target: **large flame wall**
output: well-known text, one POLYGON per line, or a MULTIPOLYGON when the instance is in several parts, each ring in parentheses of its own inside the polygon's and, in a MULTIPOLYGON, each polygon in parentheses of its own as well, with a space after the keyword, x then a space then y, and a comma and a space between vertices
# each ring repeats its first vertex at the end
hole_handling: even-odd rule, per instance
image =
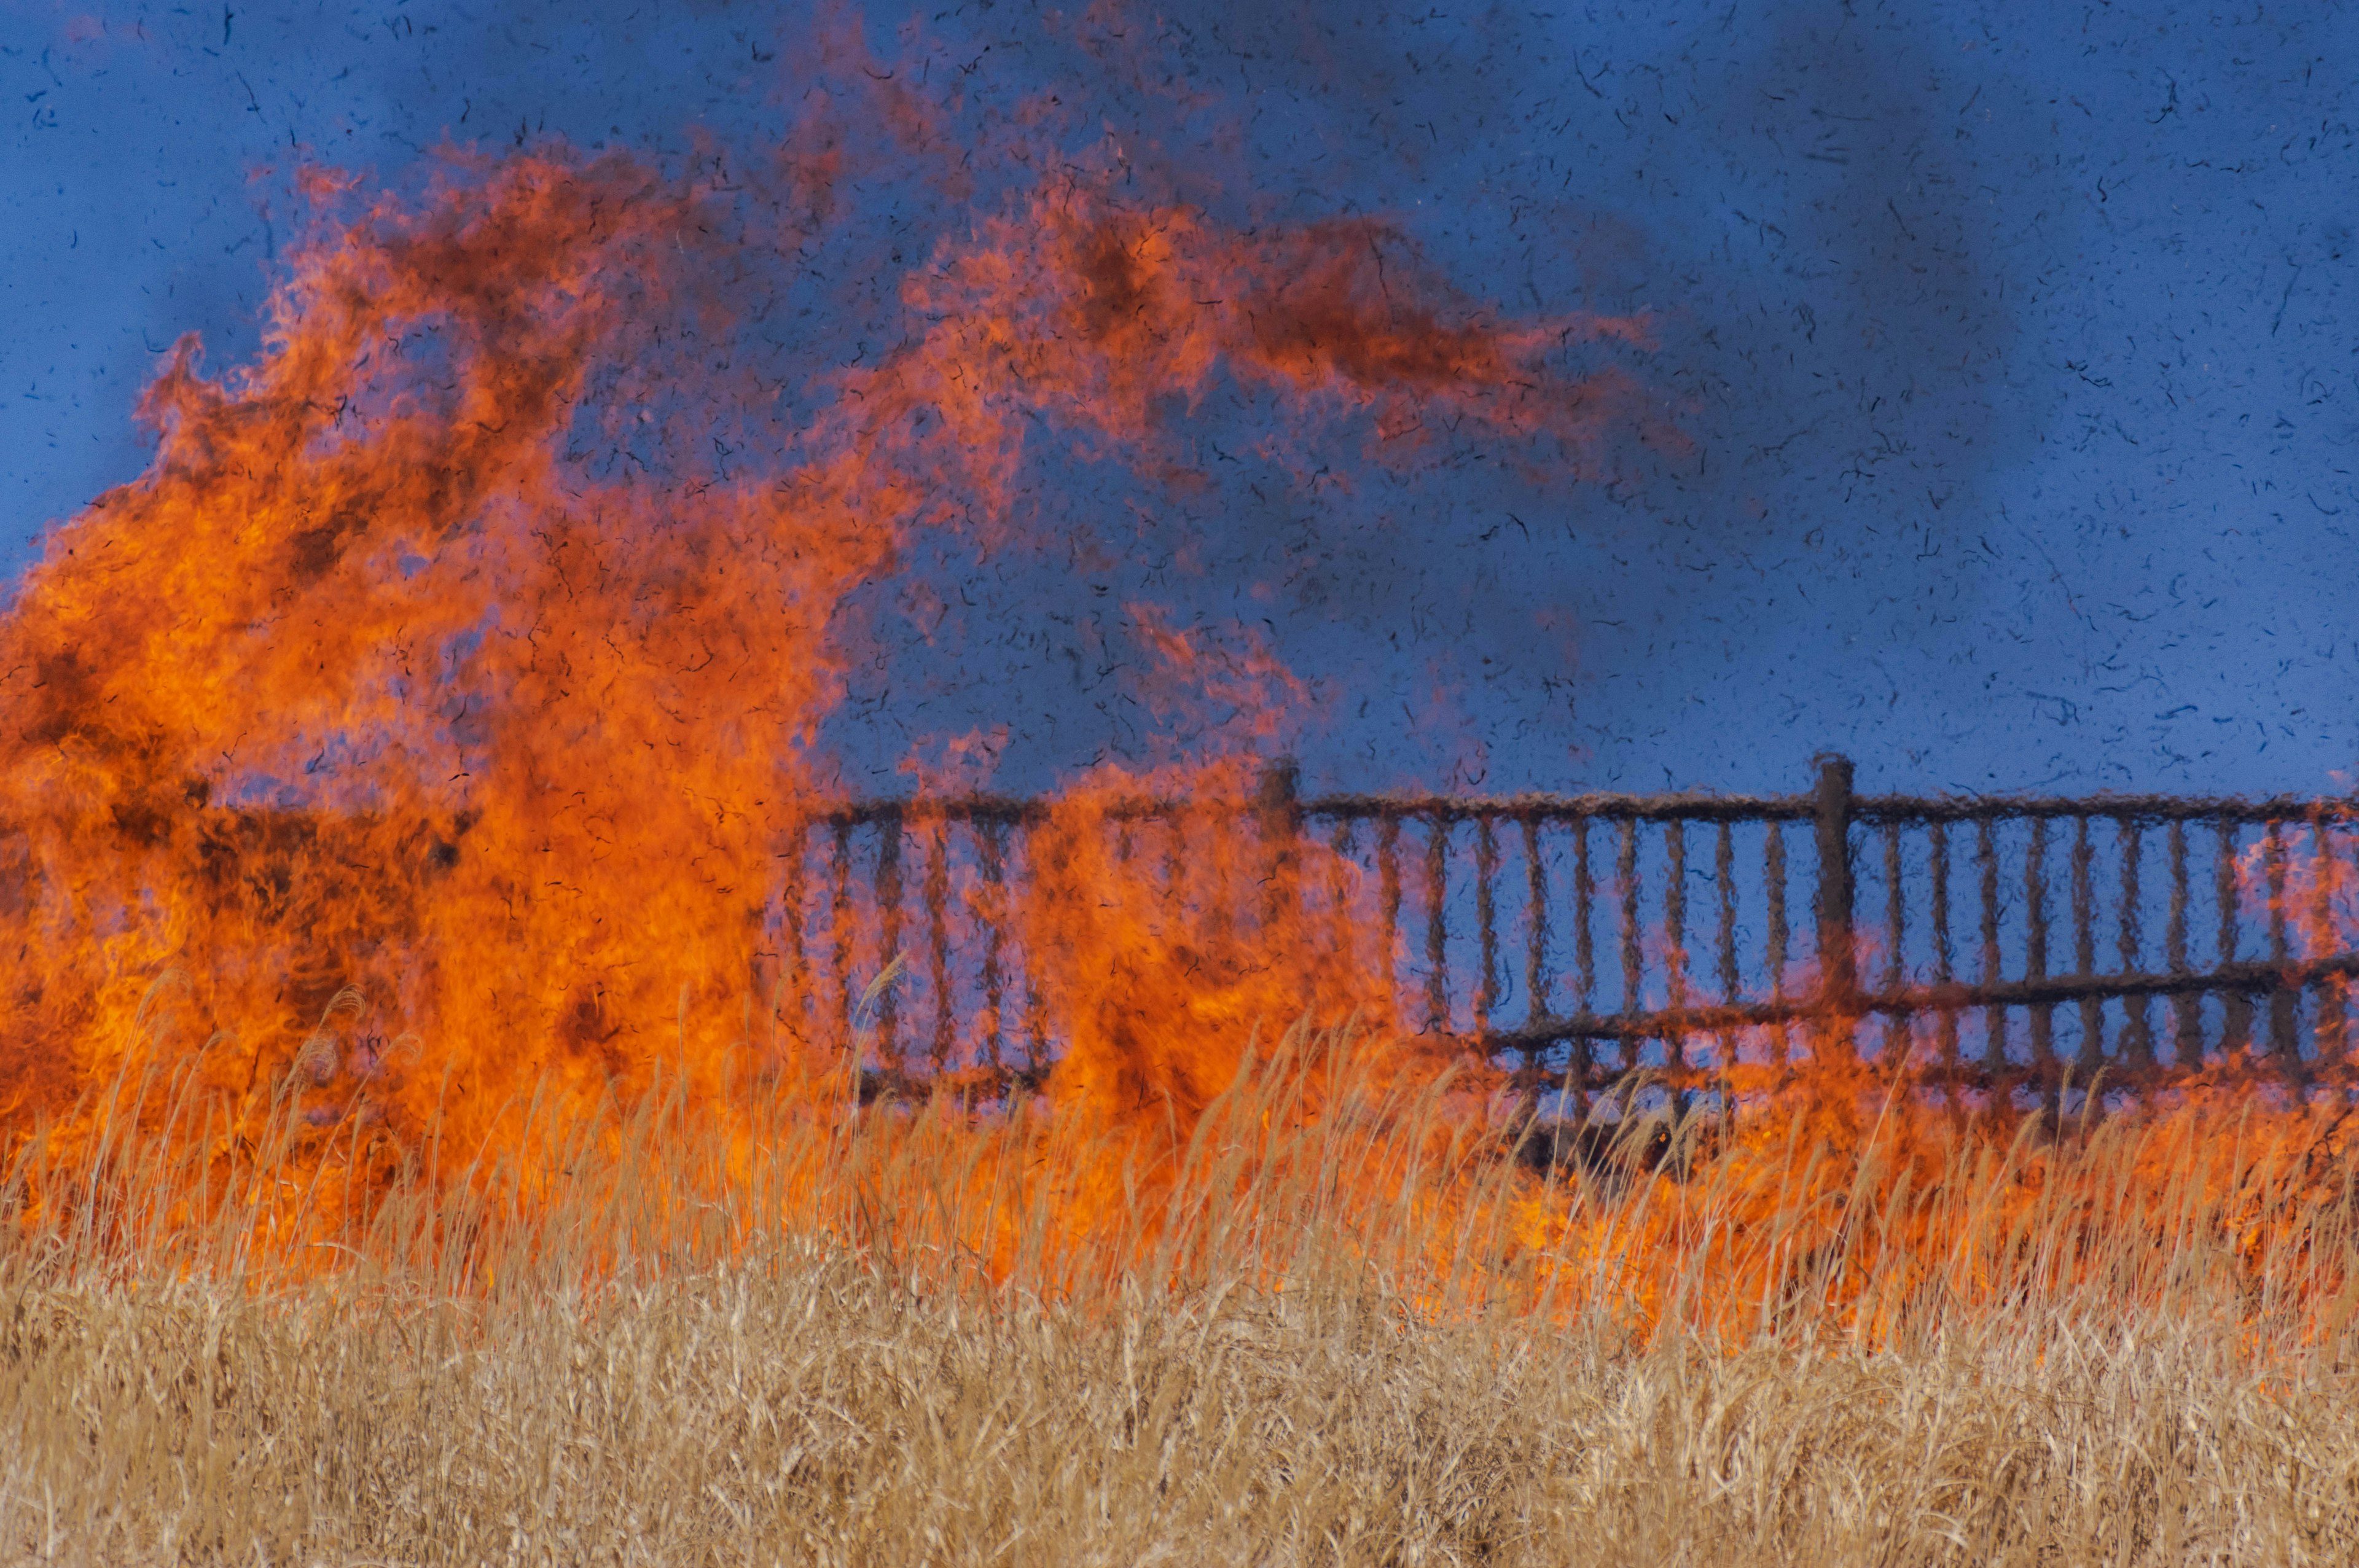
MULTIPOLYGON (((788 230, 722 177, 549 146, 497 159, 451 155, 429 187, 397 197, 322 170, 306 178, 318 217, 274 287, 264 353, 216 377, 180 342, 143 404, 159 441, 150 470, 52 533, 0 626, 0 798, 11 926, 0 1096, 11 1128, 60 1117, 135 1069, 236 1100, 299 1078, 320 1104, 364 1117, 394 1159, 430 1125, 475 1140, 538 1092, 580 1106, 641 1083, 658 1058, 717 1083, 777 971, 762 943, 788 836, 844 786, 821 735, 862 665, 882 658, 858 596, 897 578, 923 586, 923 543, 987 549, 1021 533, 1028 492, 1071 462, 1114 463, 1147 490, 1177 483, 1168 429, 1206 397, 1246 398, 1264 410, 1266 455, 1312 474, 1329 459, 1396 465, 1436 427, 1545 437, 1571 464, 1640 411, 1625 377, 1562 372, 1566 343, 1645 336, 1631 320, 1495 319, 1374 220, 1229 232, 1189 206, 1143 198, 1114 165, 972 202, 902 287, 896 341, 860 363, 801 362, 773 382, 732 358, 762 320, 788 230)), ((1198 911, 1256 958, 1148 919, 1087 833, 1070 834, 1021 896, 1074 1053, 1070 1085, 1136 1099, 1143 1085, 1199 1106, 1256 1020, 1301 1008, 1315 979, 1268 929, 1198 911)), ((1238 716, 1208 752, 1171 757, 1156 787, 1237 795, 1244 757, 1289 722, 1301 693, 1266 649, 1173 626, 1139 606, 1153 707, 1238 716)), ((772 170, 821 219, 835 154, 795 143, 772 170)), ((909 733, 911 759, 960 752, 962 738, 909 733)))

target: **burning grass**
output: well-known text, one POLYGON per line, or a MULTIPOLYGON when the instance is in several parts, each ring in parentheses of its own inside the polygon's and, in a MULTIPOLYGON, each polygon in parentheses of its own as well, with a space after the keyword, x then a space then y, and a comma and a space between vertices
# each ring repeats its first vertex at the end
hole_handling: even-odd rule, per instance
MULTIPOLYGON (((345 1173, 313 1154, 299 1077, 224 1145, 105 1117, 101 1157, 52 1166, 38 1140, 21 1149, 7 1188, 16 1217, 0 1282, 0 1534, 11 1553, 89 1561, 322 1562, 2347 1563, 2359 1543, 2352 1162, 2336 1112, 2225 1103, 2076 1128, 1952 1122, 1825 1076, 1719 1130, 1678 1129, 1672 1159, 1538 1166, 1473 1074, 1385 1070, 1380 1040, 1305 1025, 1239 1064, 1191 1119, 1109 1119, 1052 1095, 998 1106, 861 1104, 846 1075, 748 1084, 728 1119, 678 1081, 580 1123, 409 1161, 364 1204, 321 1205, 345 1173)), ((148 1127, 203 1126, 194 1103, 148 1127)))
POLYGON ((0 1552, 87 1562, 1604 1563, 2348 1563, 2359 1554, 2352 1150, 2336 1111, 2206 1089, 2178 1111, 2067 1128, 2005 1115, 1962 1121, 1832 1051, 1795 1081, 1746 1084, 1741 1118, 1563 1141, 1578 1159, 1542 1162, 1495 1075, 1396 1026, 1397 886, 1303 838, 1251 781, 1322 702, 1244 622, 1147 599, 1121 604, 1141 744, 1027 815, 1021 855, 990 825, 954 860, 933 755, 989 762, 998 741, 851 720, 953 676, 958 574, 986 584, 975 621, 1051 615, 1101 558, 1197 560, 1212 411, 1298 497, 1411 481, 1473 449, 1552 483, 1596 472, 1619 441, 1667 440, 1635 371, 1644 319, 1505 317, 1379 219, 1279 223, 1269 202, 1187 199, 1054 97, 1003 116, 869 69, 864 98, 796 125, 774 155, 663 164, 544 144, 503 158, 452 151, 407 196, 315 169, 316 220, 273 284, 262 353, 216 378, 184 341, 148 393, 154 465, 50 533, 0 622, 0 1552), (930 924, 930 1059, 863 1060, 852 978, 905 963, 904 827, 930 924), (874 897, 853 894, 843 782, 891 731, 926 784, 876 839, 874 897), (899 170, 912 228, 853 221, 833 183, 899 170), (1150 872, 1121 801, 1178 799, 1150 872), (1000 1071, 1020 979, 1030 1076, 1000 1071), (935 1087, 926 1105, 863 1098, 879 1078, 935 1087), (1088 512, 1139 517, 1133 541, 1066 522, 1088 512), (953 926, 983 963, 952 975, 953 926))

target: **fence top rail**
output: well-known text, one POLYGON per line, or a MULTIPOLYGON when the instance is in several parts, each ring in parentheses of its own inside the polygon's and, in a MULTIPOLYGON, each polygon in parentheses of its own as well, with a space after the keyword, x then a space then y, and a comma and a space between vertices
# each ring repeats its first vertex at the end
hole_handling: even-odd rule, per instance
POLYGON ((2103 793, 2079 797, 2011 795, 1960 796, 1863 796, 1853 801, 1853 820, 1874 824, 2038 819, 2108 818, 2125 821, 2191 821, 2252 824, 2317 818, 2334 821, 2359 820, 2359 797, 2270 796, 2258 799, 2103 793))
MULTIPOLYGON (((981 824, 1020 825, 1044 821, 1051 816, 1057 802, 1053 797, 1023 797, 984 793, 949 795, 873 798, 822 805, 801 818, 806 825, 847 827, 897 821, 962 821, 981 824)), ((1239 809, 1238 803, 1142 795, 1115 797, 1100 803, 1105 816, 1117 820, 1147 820, 1187 812, 1211 812, 1239 809)))
MULTIPOLYGON (((1307 815, 1338 817, 1413 816, 1448 820, 1495 818, 1717 821, 1798 821, 1813 819, 1820 806, 1816 795, 1752 796, 1693 792, 1648 795, 1595 793, 1570 795, 1538 794, 1484 796, 1429 794, 1337 794, 1304 799, 1299 808, 1307 815)), ((1849 821, 1868 825, 1936 823, 2025 818, 2101 818, 2261 823, 2321 817, 2331 820, 2359 820, 2359 797, 2270 796, 2259 799, 2101 793, 2085 796, 1983 795, 1855 795, 1848 803, 1849 821)))
MULTIPOLYGON (((1494 795, 1342 793, 1288 799, 1292 811, 1336 821, 1410 818, 1443 822, 1479 820, 1719 822, 1808 821, 1817 815, 1819 800, 1812 795, 1758 796, 1693 792, 1645 795, 1598 792, 1571 795, 1532 793, 1494 795)), ((2259 798, 2100 793, 2085 796, 1986 795, 1856 795, 1849 800, 1848 820, 1870 826, 2077 818, 2132 821, 2256 824, 2311 819, 2359 822, 2359 798, 2282 795, 2259 798)), ((811 824, 848 827, 892 821, 940 819, 1014 826, 1046 820, 1054 807, 1051 799, 973 793, 842 802, 815 810, 805 819, 811 824)), ((1186 811, 1249 813, 1266 808, 1267 799, 1204 800, 1136 795, 1108 799, 1100 808, 1115 820, 1149 820, 1186 811)))
POLYGON ((1325 795, 1299 801, 1303 815, 1342 819, 1410 817, 1445 821, 1479 819, 1708 821, 1809 820, 1815 813, 1815 799, 1810 795, 1756 796, 1692 792, 1647 795, 1601 792, 1570 795, 1532 793, 1487 796, 1425 793, 1325 795))

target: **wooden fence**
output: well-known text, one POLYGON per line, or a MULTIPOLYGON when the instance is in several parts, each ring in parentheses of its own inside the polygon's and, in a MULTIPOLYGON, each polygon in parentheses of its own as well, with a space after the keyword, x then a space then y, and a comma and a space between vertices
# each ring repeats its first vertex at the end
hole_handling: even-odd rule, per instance
MULTIPOLYGON (((1271 766, 1248 802, 1124 801, 1111 811, 1124 861, 1180 888, 1202 834, 1242 814, 1277 862, 1315 843, 1353 874, 1363 924, 1373 921, 1407 1025, 1473 1042, 1534 1082, 1583 1097, 1643 1067, 1673 1081, 1703 1078, 1747 1054, 1776 1064, 1800 1048, 1908 1054, 1928 1079, 1967 1093, 2052 1094, 2064 1080, 2154 1086, 2201 1073, 2262 1073, 2303 1085, 2344 1066, 2353 951, 2354 805, 2347 799, 1858 795, 1848 760, 1825 756, 1807 793, 1763 798, 1706 795, 1300 795, 1291 764, 1271 766)), ((885 1076, 912 1081, 956 1065, 1035 1080, 1060 1049, 1036 987, 1037 965, 1004 916, 1046 802, 973 795, 851 805, 813 817, 792 848, 773 918, 794 1005, 817 1025, 865 1023, 885 1076), (895 976, 863 1013, 864 983, 897 957, 895 976)))

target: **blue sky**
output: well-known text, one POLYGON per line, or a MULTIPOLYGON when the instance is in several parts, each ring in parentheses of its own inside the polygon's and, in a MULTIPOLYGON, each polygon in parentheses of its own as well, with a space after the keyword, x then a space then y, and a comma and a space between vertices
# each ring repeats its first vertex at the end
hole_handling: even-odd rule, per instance
MULTIPOLYGON (((1865 788, 2329 790, 2359 755, 2359 629, 2343 579, 2359 505, 2359 342, 2352 322, 2359 21, 2343 5, 1843 4, 1106 8, 1087 21, 1006 0, 992 8, 864 8, 877 55, 974 97, 1073 94, 1104 127, 1180 170, 1212 158, 1240 211, 1291 222, 1371 212, 1397 222, 1458 288, 1516 313, 1647 311, 1658 341, 1628 365, 1689 438, 1684 453, 1634 453, 1609 484, 1519 476, 1474 461, 1333 501, 1238 483, 1222 492, 1182 605, 1256 621, 1320 694, 1321 721, 1298 739, 1313 783, 1800 788, 1814 751, 1850 751, 1865 788)), ((254 318, 295 222, 283 177, 298 152, 398 185, 444 140, 498 146, 548 135, 685 157, 701 133, 743 149, 774 142, 820 67, 802 16, 748 5, 140 5, 0 0, 0 565, 20 569, 45 527, 143 466, 131 406, 161 350, 193 330, 217 368, 255 351, 254 318)), ((964 645, 973 669, 892 724, 940 731, 1016 716, 1003 782, 1024 788, 1131 743, 1089 682, 1084 653, 1122 640, 1101 603, 1152 592, 1153 561, 1112 562, 1103 591, 1045 568, 1019 584, 1020 635, 964 645)), ((887 232, 914 216, 907 190, 883 179, 857 189, 854 220, 887 232)), ((1096 475, 1050 475, 1076 516, 1121 499, 1096 475)), ((904 743, 856 703, 841 739, 882 754, 904 743)))

